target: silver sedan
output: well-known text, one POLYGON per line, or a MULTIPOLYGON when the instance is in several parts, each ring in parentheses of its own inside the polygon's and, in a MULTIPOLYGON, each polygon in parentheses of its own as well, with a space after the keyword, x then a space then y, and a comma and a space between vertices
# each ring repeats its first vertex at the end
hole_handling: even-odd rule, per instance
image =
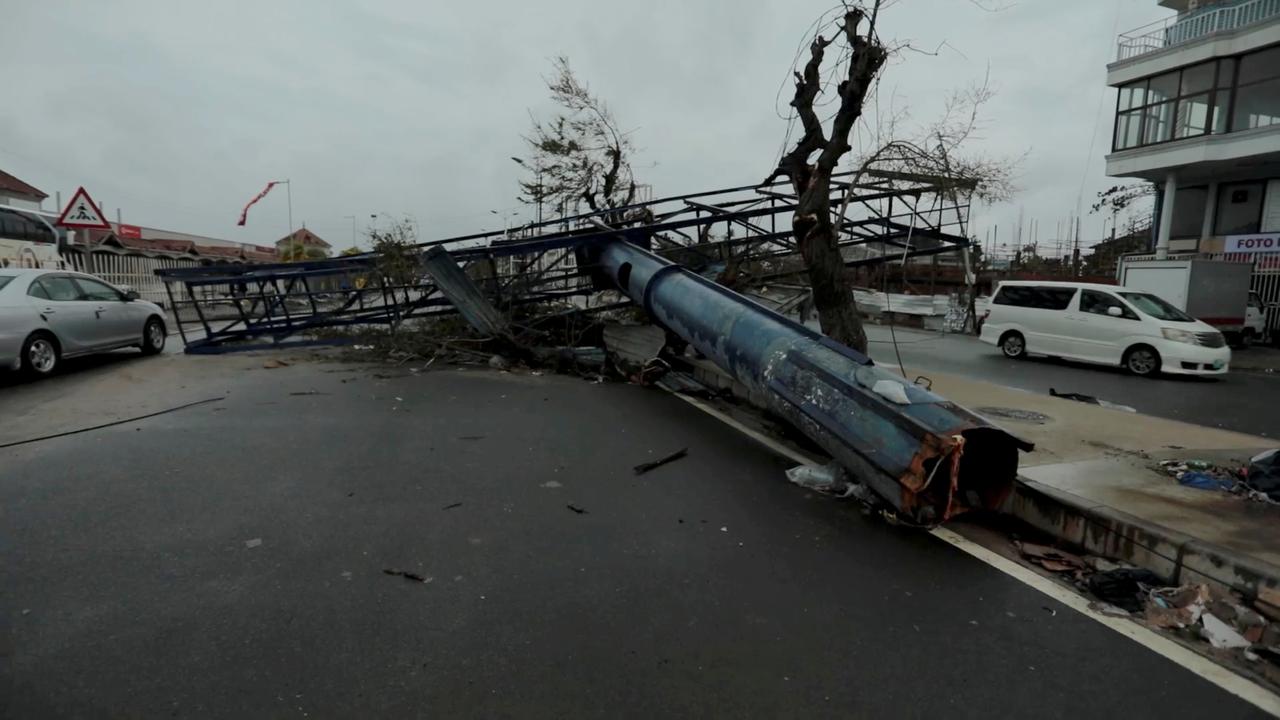
POLYGON ((0 368, 22 370, 41 376, 53 374, 62 359, 127 347, 139 347, 147 355, 163 351, 166 335, 163 311, 158 305, 138 299, 136 293, 127 293, 89 275, 67 271, 24 269, 0 269, 0 368))

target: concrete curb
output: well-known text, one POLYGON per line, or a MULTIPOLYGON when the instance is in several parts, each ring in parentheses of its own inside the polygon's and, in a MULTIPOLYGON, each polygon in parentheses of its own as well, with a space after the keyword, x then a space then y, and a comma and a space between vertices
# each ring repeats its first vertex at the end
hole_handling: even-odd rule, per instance
POLYGON ((1280 589, 1280 567, 1258 560, 1143 519, 1025 478, 1020 478, 1013 494, 1006 503, 1007 514, 1066 543, 1096 555, 1128 562, 1156 573, 1175 585, 1190 583, 1207 583, 1238 591, 1253 598, 1260 588, 1280 589))
MULTIPOLYGON (((1187 583, 1207 583, 1238 591, 1249 597, 1255 597, 1259 588, 1280 589, 1280 567, 1244 555, 1030 479, 1019 477, 1014 491, 1005 503, 1002 512, 1067 544, 1092 554, 1126 562, 1150 570, 1175 585, 1187 583)), ((691 373, 697 381, 708 387, 729 392, 751 404, 762 407, 763 400, 708 361, 690 361, 691 373)))

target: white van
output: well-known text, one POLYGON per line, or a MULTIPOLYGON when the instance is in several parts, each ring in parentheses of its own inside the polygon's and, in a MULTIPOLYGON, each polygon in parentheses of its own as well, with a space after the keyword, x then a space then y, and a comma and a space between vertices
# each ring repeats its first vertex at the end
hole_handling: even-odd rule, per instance
POLYGON ((1123 287, 1095 284, 1058 282, 1009 281, 1001 283, 983 320, 981 340, 999 347, 1008 358, 1021 358, 1033 354, 1111 365, 1119 365, 1140 376, 1154 376, 1162 372, 1172 374, 1219 375, 1228 372, 1231 354, 1222 334, 1207 324, 1196 320, 1155 295, 1123 287))

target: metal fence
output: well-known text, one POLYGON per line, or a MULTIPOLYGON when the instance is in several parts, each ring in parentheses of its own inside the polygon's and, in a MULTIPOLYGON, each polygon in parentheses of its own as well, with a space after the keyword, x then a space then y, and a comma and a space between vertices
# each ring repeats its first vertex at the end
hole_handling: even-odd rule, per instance
POLYGON ((1118 42, 1118 60, 1122 61, 1188 42, 1220 32, 1235 30, 1249 25, 1280 16, 1280 0, 1247 0, 1236 4, 1215 6, 1196 12, 1187 13, 1139 28, 1121 35, 1118 42))

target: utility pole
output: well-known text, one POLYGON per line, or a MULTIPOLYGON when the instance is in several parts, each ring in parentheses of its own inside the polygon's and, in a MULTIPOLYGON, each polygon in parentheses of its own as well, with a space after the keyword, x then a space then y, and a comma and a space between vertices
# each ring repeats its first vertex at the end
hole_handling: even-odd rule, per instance
POLYGON ((357 248, 356 238, 357 234, 356 223, 356 216, 353 215, 349 216, 342 216, 346 219, 350 219, 352 222, 352 248, 355 249, 357 248))

